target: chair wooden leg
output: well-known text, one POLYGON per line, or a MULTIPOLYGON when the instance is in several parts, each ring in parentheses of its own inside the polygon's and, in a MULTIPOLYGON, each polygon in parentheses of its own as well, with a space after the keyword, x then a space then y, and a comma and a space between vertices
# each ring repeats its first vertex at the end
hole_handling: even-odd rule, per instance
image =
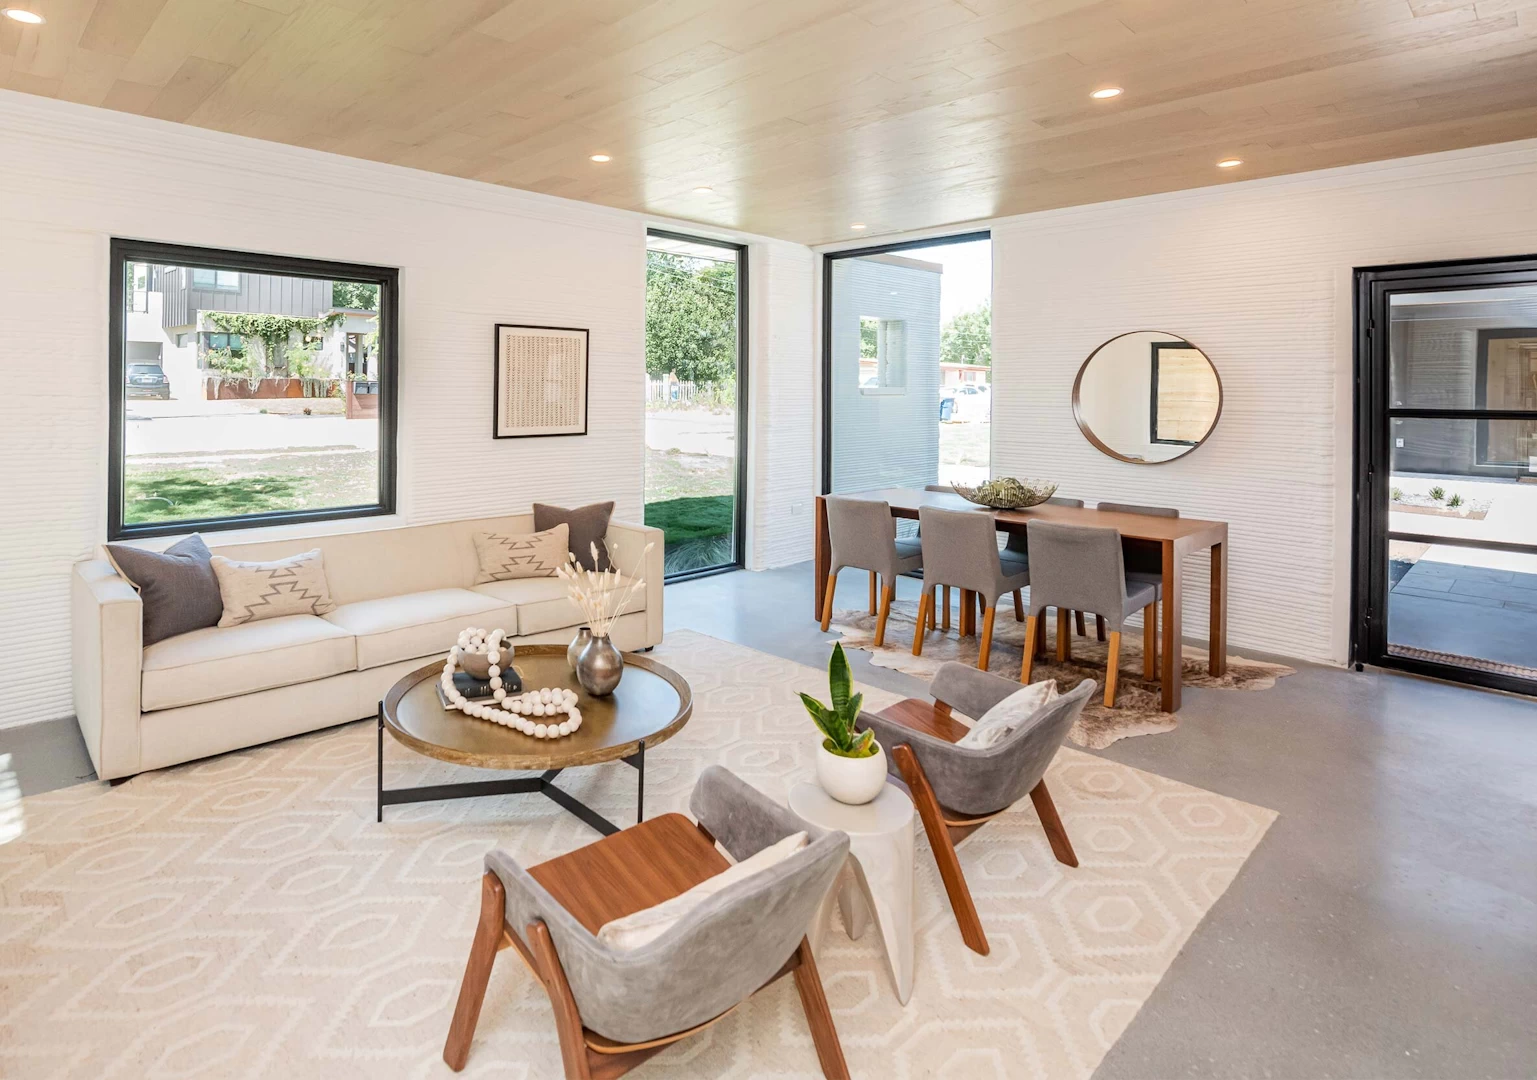
POLYGON ((1118 669, 1121 638, 1121 630, 1110 631, 1105 686, 1105 704, 1107 708, 1114 707, 1118 676, 1118 669))
POLYGON ((950 586, 946 585, 942 587, 942 602, 943 608, 942 629, 947 632, 951 629, 951 609, 952 599, 950 586))
POLYGON ((482 1007, 488 982, 501 942, 505 917, 505 890, 500 880, 494 873, 486 872, 482 880, 482 907, 443 1054, 444 1061, 456 1073, 464 1068, 482 1007))
POLYGON ((878 648, 883 646, 887 624, 894 596, 894 585, 889 583, 883 588, 875 634, 874 645, 878 648))
POLYGON ((833 609, 837 577, 837 571, 833 570, 829 575, 827 580, 821 624, 821 629, 824 633, 828 630, 833 609))
POLYGON ((1147 605, 1143 612, 1143 625, 1144 678, 1149 681, 1156 680, 1158 671, 1157 660, 1157 602, 1147 605))
POLYGON ((878 574, 874 571, 869 571, 869 614, 873 616, 877 614, 878 583, 878 574))
POLYGON ((1039 642, 1038 639, 1044 629, 1044 614, 1029 616, 1026 620, 1026 638, 1022 662, 1021 683, 1028 684, 1031 678, 1033 663, 1039 642))
POLYGON ((1097 640, 1102 643, 1106 641, 1106 624, 1103 616, 1095 615, 1097 640))
POLYGON ((988 670, 996 610, 996 606, 985 606, 983 616, 983 624, 979 649, 978 668, 983 671, 988 670))
POLYGON ((849 1080, 850 1076, 824 990, 809 942, 803 939, 798 951, 799 962, 793 973, 796 986, 811 1033, 823 1074, 829 1080, 849 1080))
POLYGON ((1016 589, 1013 593, 1014 614, 1017 622, 1023 622, 1025 619, 1021 590, 1016 589))
POLYGON ((915 656, 921 656, 927 616, 934 597, 932 590, 926 589, 921 593, 919 610, 916 622, 912 651, 915 656))
POLYGON ((592 1080, 581 1018, 548 930, 543 921, 535 921, 526 928, 528 944, 538 966, 555 1014, 558 1035, 567 1080, 592 1080))
POLYGON ((1057 620, 1056 657, 1059 662, 1066 662, 1072 660, 1070 616, 1070 610, 1065 608, 1057 608, 1057 620))
POLYGON ((910 792, 929 840, 964 943, 975 952, 986 956, 990 950, 940 807, 924 772, 910 746, 904 742, 892 749, 893 757, 910 792))
POLYGON ((1087 637, 1084 614, 1082 611, 1075 611, 1074 614, 1076 634, 1080 637, 1087 637))
POLYGON ((1077 867, 1079 863, 1050 795, 1043 778, 1030 792, 1031 798, 1040 819, 1054 855, 1060 862, 1072 867, 1077 867))

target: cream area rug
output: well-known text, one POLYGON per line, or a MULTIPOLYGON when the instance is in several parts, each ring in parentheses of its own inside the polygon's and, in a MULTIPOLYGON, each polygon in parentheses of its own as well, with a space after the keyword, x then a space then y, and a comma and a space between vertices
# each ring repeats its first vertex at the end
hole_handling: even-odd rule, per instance
MULTIPOLYGON (((596 834, 546 799, 532 794, 387 808, 384 824, 374 822, 375 726, 371 720, 138 777, 116 788, 93 783, 26 799, 11 806, 12 840, 0 846, 0 1075, 9 1078, 275 1078, 313 1080, 449 1077, 440 1056, 478 909, 483 854, 500 845, 528 865, 592 842, 596 834)), ((817 958, 852 1074, 862 1078, 1088 1078, 1274 821, 1274 812, 1064 748, 1047 778, 1082 865, 1073 870, 1056 863, 1028 799, 959 848, 993 951, 983 958, 963 947, 920 827, 918 832, 915 989, 907 1007, 898 1005, 874 931, 855 943, 834 927, 817 958)), ((795 690, 826 694, 823 672, 694 633, 673 632, 654 655, 686 675, 695 691, 694 717, 675 738, 647 753, 647 813, 684 810, 697 773, 718 761, 777 799, 811 773, 816 740, 795 690)), ((651 1059, 635 1077, 807 1077, 821 1075, 791 980, 782 980, 717 1025, 651 1059)), ((563 1075, 551 1009, 536 982, 510 950, 498 958, 465 1076, 538 1080, 563 1075)), ((616 763, 566 772, 559 783, 617 822, 633 821, 636 772, 616 763)), ((386 739, 386 784, 396 786, 488 775, 424 760, 386 739)), ((864 687, 869 706, 883 708, 897 696, 864 687)))
MULTIPOLYGON (((911 654, 916 619, 917 602, 899 601, 892 606, 883 646, 874 647, 876 617, 863 610, 838 610, 829 628, 840 635, 844 647, 869 651, 872 664, 927 679, 946 661, 959 661, 975 667, 979 656, 979 636, 960 636, 954 616, 950 631, 934 630, 925 635, 922 656, 911 654)), ((1088 705, 1068 736, 1074 743, 1100 750, 1125 737, 1170 731, 1178 727, 1177 715, 1162 711, 1159 683, 1143 679, 1143 654, 1140 628, 1123 632, 1115 708, 1105 709, 1101 692, 1088 705)), ((1108 647, 1097 640, 1093 616, 1086 617, 1087 636, 1072 637, 1073 660, 1059 664, 1055 659, 1055 618, 1047 616, 1048 655, 1035 661, 1031 682, 1056 679, 1060 690, 1067 691, 1086 678, 1093 678, 1102 689, 1105 683, 1108 647)), ((1295 668, 1229 655, 1226 675, 1214 678, 1207 670, 1208 652, 1188 645, 1182 649, 1183 686, 1254 691, 1272 688, 1278 678, 1296 674, 1295 668)), ((997 614, 988 670, 1014 680, 1020 678, 1026 624, 1016 621, 1007 600, 997 614)))

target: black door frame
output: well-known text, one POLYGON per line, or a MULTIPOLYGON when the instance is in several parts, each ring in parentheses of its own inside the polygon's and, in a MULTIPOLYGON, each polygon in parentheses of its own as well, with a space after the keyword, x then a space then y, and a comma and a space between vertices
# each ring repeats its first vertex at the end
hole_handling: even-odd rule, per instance
POLYGON ((888 243, 824 253, 822 280, 821 373, 821 464, 819 490, 824 495, 832 493, 832 359, 831 355, 833 262, 837 260, 973 242, 991 239, 991 229, 985 229, 924 239, 888 243))
POLYGON ((1355 418, 1352 589, 1350 657, 1358 671, 1366 664, 1525 694, 1537 694, 1537 681, 1507 674, 1389 654, 1387 641, 1388 545, 1389 540, 1478 548, 1537 555, 1537 544, 1481 541, 1388 530, 1393 419, 1537 420, 1537 410, 1458 409, 1393 407, 1389 401, 1390 322, 1387 309, 1393 293, 1433 291, 1537 284, 1537 255, 1506 258, 1366 267, 1355 270, 1355 418))
POLYGON ((748 439, 749 361, 749 252, 746 244, 659 228, 647 228, 647 236, 700 244, 735 252, 737 268, 736 302, 737 312, 737 372, 735 490, 733 504, 733 556, 731 562, 664 576, 664 583, 678 582, 742 569, 745 565, 748 439))

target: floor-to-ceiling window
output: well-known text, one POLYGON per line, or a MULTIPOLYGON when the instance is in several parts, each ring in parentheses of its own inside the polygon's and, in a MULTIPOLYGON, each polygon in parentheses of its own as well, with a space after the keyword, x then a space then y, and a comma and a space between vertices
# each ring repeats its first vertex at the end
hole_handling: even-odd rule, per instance
POLYGON ((743 563, 747 258, 744 246, 653 229, 648 236, 646 276, 646 522, 665 533, 665 570, 669 579, 739 566, 743 563))
POLYGON ((826 257, 824 276, 824 490, 851 492, 891 486, 923 486, 936 483, 976 483, 989 478, 991 431, 991 241, 985 232, 835 253, 826 257))
POLYGON ((1359 373, 1358 386, 1357 655, 1360 660, 1530 692, 1537 690, 1537 260, 1377 268, 1358 273, 1359 373))

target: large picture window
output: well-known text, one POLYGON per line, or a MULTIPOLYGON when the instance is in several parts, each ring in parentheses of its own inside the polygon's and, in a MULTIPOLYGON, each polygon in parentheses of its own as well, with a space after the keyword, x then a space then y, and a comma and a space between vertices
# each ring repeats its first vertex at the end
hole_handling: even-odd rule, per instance
POLYGON ((392 513, 395 500, 397 270, 384 268, 114 239, 111 254, 109 375, 111 389, 108 532, 112 539, 392 513))

